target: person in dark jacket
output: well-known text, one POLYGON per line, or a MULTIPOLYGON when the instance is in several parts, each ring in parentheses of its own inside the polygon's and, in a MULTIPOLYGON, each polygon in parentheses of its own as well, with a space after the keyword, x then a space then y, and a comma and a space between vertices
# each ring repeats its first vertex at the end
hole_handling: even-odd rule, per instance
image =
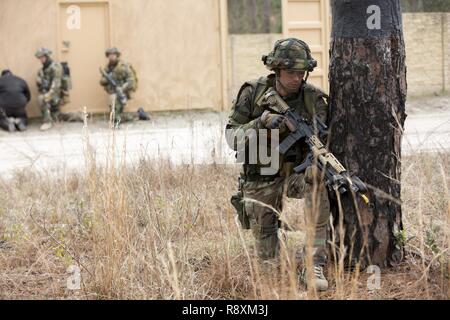
POLYGON ((6 131, 13 132, 17 130, 21 131, 25 131, 27 127, 27 119, 26 106, 30 100, 31 97, 28 85, 24 80, 12 74, 12 72, 8 70, 4 70, 1 74, 0 81, 0 127, 6 131))

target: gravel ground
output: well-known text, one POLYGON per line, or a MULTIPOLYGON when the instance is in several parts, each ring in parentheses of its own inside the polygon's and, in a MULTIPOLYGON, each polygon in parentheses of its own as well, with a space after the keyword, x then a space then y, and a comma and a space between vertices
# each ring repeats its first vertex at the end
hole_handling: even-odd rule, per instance
MULTIPOLYGON (((137 122, 124 125, 122 129, 115 133, 114 147, 116 159, 132 163, 143 156, 155 159, 164 158, 174 163, 234 163, 234 157, 226 145, 223 136, 223 131, 227 118, 227 112, 193 112, 156 113, 152 115, 152 120, 147 122, 137 122)), ((85 138, 89 136, 89 141, 98 163, 105 163, 112 150, 112 133, 104 119, 94 119, 89 121, 87 134, 81 123, 61 123, 48 132, 39 132, 39 121, 34 121, 27 132, 10 134, 5 132, 0 132, 0 175, 8 176, 18 169, 58 170, 79 169, 84 167, 85 159, 85 138)), ((411 99, 407 104, 407 117, 403 146, 405 153, 424 152, 432 152, 443 149, 450 149, 450 96, 433 96, 411 99)))

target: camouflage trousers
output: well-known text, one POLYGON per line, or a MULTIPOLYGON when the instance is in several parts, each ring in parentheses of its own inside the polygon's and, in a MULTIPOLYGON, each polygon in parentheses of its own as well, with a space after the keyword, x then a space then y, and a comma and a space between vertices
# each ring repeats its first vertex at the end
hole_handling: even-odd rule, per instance
POLYGON ((118 99, 116 94, 111 94, 110 97, 110 110, 112 113, 113 109, 113 105, 114 107, 113 122, 116 126, 122 122, 127 122, 136 120, 136 116, 133 115, 128 113, 124 113, 125 107, 126 109, 126 104, 122 104, 119 99, 118 99))
POLYGON ((325 264, 327 259, 326 255, 327 231, 330 215, 330 205, 326 188, 321 184, 315 184, 306 179, 304 174, 292 174, 289 178, 279 177, 271 181, 246 181, 243 188, 245 207, 245 212, 249 218, 250 224, 255 240, 256 250, 259 257, 264 260, 278 257, 280 247, 278 233, 281 224, 279 216, 283 208, 283 197, 285 188, 287 188, 287 197, 299 199, 305 198, 304 214, 306 225, 311 226, 314 233, 314 242, 313 247, 315 263, 325 264))
POLYGON ((83 117, 81 113, 61 113, 61 106, 63 105, 63 101, 60 99, 54 99, 49 102, 45 102, 44 95, 38 95, 38 102, 42 115, 43 121, 44 123, 61 121, 68 122, 82 122, 84 121, 83 117))
POLYGON ((38 96, 38 103, 42 114, 43 122, 46 123, 51 122, 57 119, 60 112, 60 100, 56 98, 53 99, 49 102, 45 101, 44 95, 42 94, 38 96))

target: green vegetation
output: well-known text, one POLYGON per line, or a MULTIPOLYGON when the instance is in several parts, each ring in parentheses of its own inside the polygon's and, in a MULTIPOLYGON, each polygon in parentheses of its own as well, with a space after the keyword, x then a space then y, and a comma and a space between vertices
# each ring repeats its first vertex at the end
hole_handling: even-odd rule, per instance
POLYGON ((282 28, 281 5, 281 0, 228 0, 229 20, 229 32, 232 34, 246 34, 269 33, 282 33, 282 28))
POLYGON ((401 0, 402 8, 402 12, 450 12, 450 1, 446 0, 401 0))

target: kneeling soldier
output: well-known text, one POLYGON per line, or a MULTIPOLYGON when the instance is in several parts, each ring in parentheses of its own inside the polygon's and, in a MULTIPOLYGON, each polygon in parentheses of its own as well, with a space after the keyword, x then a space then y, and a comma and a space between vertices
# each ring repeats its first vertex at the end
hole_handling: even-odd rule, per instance
POLYGON ((128 102, 132 97, 132 93, 136 92, 138 82, 137 75, 132 65, 123 61, 120 59, 121 53, 117 48, 110 48, 106 50, 105 54, 108 60, 107 66, 103 69, 101 69, 102 77, 100 81, 101 85, 110 96, 110 108, 113 113, 113 121, 115 126, 119 126, 121 122, 131 121, 135 119, 145 120, 149 120, 149 117, 141 107, 138 111, 137 115, 127 114, 124 111, 128 102))
MULTIPOLYGON (((277 258, 279 251, 279 242, 278 231, 281 225, 278 213, 282 211, 283 194, 286 186, 288 198, 305 198, 305 216, 307 223, 315 226, 313 261, 315 270, 310 270, 314 281, 311 285, 320 291, 327 290, 328 282, 323 273, 327 260, 327 230, 330 214, 330 205, 326 189, 318 177, 321 174, 313 174, 313 167, 308 168, 304 174, 294 174, 291 168, 302 163, 308 153, 308 148, 304 141, 298 141, 288 153, 279 157, 279 170, 269 176, 261 171, 266 165, 250 163, 247 158, 243 166, 240 181, 240 195, 232 197, 232 202, 238 209, 241 222, 253 231, 258 255, 263 260, 277 258)), ((252 128, 262 140, 260 129, 279 130, 280 142, 289 134, 283 115, 270 112, 265 106, 265 93, 272 87, 291 108, 303 117, 310 120, 316 115, 326 124, 328 114, 327 95, 320 90, 307 82, 307 78, 317 65, 307 44, 297 38, 277 41, 273 51, 267 56, 263 57, 264 64, 274 73, 256 80, 247 82, 241 88, 233 105, 227 126, 227 141, 231 148, 239 152, 238 147, 244 145, 248 151, 248 138, 239 134, 252 128)), ((304 266, 299 279, 306 280, 304 266)))

